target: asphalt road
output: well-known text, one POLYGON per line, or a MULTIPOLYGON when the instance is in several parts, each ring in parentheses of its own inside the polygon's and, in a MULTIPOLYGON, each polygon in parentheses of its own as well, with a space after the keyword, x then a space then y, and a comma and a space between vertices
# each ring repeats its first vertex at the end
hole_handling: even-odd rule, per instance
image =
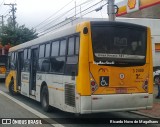
MULTIPOLYGON (((136 124, 107 124, 108 121, 113 120, 116 118, 124 120, 128 118, 132 118, 133 119, 132 121, 139 118, 140 119, 147 118, 147 117, 136 114, 129 112, 112 112, 106 113, 90 114, 79 116, 75 116, 75 114, 69 113, 64 112, 54 108, 52 108, 51 112, 47 113, 42 110, 41 107, 40 103, 33 100, 22 95, 13 96, 13 99, 9 99, 0 92, 0 118, 41 118, 39 117, 44 118, 45 115, 48 118, 46 119, 47 121, 49 117, 51 119, 51 123, 53 122, 53 125, 51 126, 58 126, 75 127, 100 127, 111 127, 109 126, 116 127, 125 127, 123 126, 130 127, 140 127, 144 126, 149 127, 156 127, 160 126, 160 124, 136 124), (28 106, 29 107, 24 106, 24 107, 21 106, 12 100, 15 99, 28 106), (28 110, 28 109, 32 109, 43 115, 38 115, 33 112, 28 110), (54 122, 58 123, 61 125, 55 124, 54 124, 54 122), (104 122, 106 119, 106 123, 104 122), (101 122, 102 120, 102 124, 101 122)), ((11 96, 10 95, 4 85, 4 82, 1 81, 0 84, 0 91, 2 91, 9 96, 11 96)), ((49 127, 52 125, 49 124, 45 125, 22 125, 27 127, 31 126, 40 127, 42 126, 49 127)), ((23 126, 21 125, 15 125, 16 127, 19 126, 23 126)), ((2 127, 2 125, 0 125, 0 127, 2 127)))

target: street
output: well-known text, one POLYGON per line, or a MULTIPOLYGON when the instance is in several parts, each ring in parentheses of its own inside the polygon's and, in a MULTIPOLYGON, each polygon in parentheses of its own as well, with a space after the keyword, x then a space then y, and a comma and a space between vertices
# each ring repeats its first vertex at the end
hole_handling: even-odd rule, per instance
MULTIPOLYGON (((136 114, 129 112, 112 112, 106 113, 90 114, 79 116, 74 115, 76 114, 68 113, 64 112, 54 108, 52 108, 51 112, 47 113, 42 110, 41 105, 40 103, 33 100, 24 96, 20 95, 12 96, 12 98, 5 87, 3 80, 1 83, 0 81, 0 118, 37 118, 37 119, 41 118, 45 118, 47 122, 51 117, 52 125, 53 126, 61 126, 72 127, 72 126, 76 127, 80 127, 84 126, 91 127, 97 126, 101 127, 112 126, 119 126, 117 127, 124 126, 136 126, 133 124, 112 124, 102 123, 100 122, 105 120, 119 119, 125 119, 129 118, 138 119, 147 118, 147 117, 136 114), (96 120, 98 124, 94 124, 96 120)), ((148 126, 148 127, 155 126, 159 127, 159 124, 153 124, 155 125, 149 124, 136 124, 137 127, 148 126)), ((41 124, 43 125, 34 125, 34 127, 38 127, 38 126, 42 127, 45 125, 41 124)), ((48 127, 52 126, 50 124, 46 124, 45 127, 48 127)))

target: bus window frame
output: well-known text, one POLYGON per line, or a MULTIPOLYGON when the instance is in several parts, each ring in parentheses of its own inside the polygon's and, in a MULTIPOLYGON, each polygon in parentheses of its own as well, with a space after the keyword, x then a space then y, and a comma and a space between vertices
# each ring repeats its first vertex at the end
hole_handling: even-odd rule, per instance
POLYGON ((68 36, 64 37, 63 37, 56 39, 52 40, 51 43, 51 49, 50 53, 51 51, 50 58, 50 73, 53 74, 64 75, 66 63, 66 57, 67 47, 68 37, 67 39, 68 36), (64 66, 62 72, 58 72, 52 71, 51 63, 51 59, 56 58, 54 59, 59 58, 61 58, 64 57, 64 66), (56 56, 52 56, 52 44, 55 42, 59 42, 58 55, 56 56), (65 54, 64 55, 60 55, 61 42, 65 40, 66 41, 65 44, 66 42, 65 54))
POLYGON ((40 58, 44 58, 45 56, 45 47, 46 47, 45 43, 43 43, 39 45, 38 58, 39 59, 40 58), (43 46, 44 46, 44 49, 43 56, 40 56, 41 50, 40 52, 40 47, 43 46))
POLYGON ((80 34, 74 34, 70 36, 69 36, 67 40, 67 47, 66 60, 65 67, 65 73, 64 71, 65 75, 68 75, 73 76, 72 73, 72 72, 76 73, 75 74, 76 77, 78 75, 78 71, 79 57, 79 49, 81 48, 78 48, 78 54, 76 54, 76 39, 78 36, 79 40, 78 42, 80 47, 80 34), (68 54, 69 46, 69 38, 74 38, 74 50, 73 54, 68 54), (70 65, 73 67, 74 66, 76 66, 74 71, 69 72, 67 71, 66 70, 67 70, 67 66, 71 66, 70 65), (77 61, 73 63, 68 62, 68 58, 73 59, 71 58, 77 59, 77 61))
POLYGON ((30 72, 30 64, 31 64, 31 60, 30 59, 31 58, 31 48, 30 47, 27 47, 24 49, 24 52, 25 52, 25 50, 27 50, 27 56, 26 59, 25 58, 23 58, 23 63, 24 65, 23 65, 23 72, 30 72), (29 66, 29 68, 26 70, 24 67, 25 67, 26 61, 28 61, 28 63, 29 65, 28 66, 29 66), (30 54, 29 53, 30 53, 30 54), (29 56, 30 55, 30 56, 29 56))
POLYGON ((51 41, 47 41, 49 42, 44 42, 40 44, 39 45, 38 57, 38 61, 37 66, 38 64, 37 71, 39 73, 49 73, 51 70, 51 64, 50 60, 51 50, 51 41), (49 70, 47 71, 42 71, 39 67, 39 61, 43 59, 43 60, 46 59, 49 61, 49 70), (43 57, 39 57, 40 53, 40 46, 43 45, 44 45, 44 56, 43 57), (49 44, 50 44, 50 47, 49 56, 46 57, 46 45, 49 44))

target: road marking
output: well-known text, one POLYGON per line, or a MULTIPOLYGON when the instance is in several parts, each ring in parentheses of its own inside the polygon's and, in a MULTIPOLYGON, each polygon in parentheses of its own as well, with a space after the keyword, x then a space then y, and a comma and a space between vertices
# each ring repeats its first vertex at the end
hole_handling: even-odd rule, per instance
MULTIPOLYGON (((1 94, 13 101, 22 107, 34 114, 40 118, 46 118, 44 119, 46 121, 45 119, 47 118, 50 119, 50 118, 45 115, 41 113, 36 110, 35 110, 27 105, 14 98, 0 90, 0 94, 1 94)), ((57 124, 51 124, 52 126, 57 127, 65 127, 63 125, 56 122, 57 121, 51 120, 55 123, 57 124)))

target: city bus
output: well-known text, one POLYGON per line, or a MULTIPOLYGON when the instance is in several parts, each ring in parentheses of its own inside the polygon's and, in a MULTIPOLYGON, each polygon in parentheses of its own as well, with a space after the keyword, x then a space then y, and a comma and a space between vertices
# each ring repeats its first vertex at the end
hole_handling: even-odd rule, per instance
POLYGON ((5 84, 12 96, 18 93, 40 102, 44 111, 49 111, 50 107, 54 107, 67 112, 78 114, 84 114, 115 111, 125 111, 141 109, 148 109, 152 108, 153 98, 152 51, 150 29, 147 27, 134 24, 120 22, 100 21, 91 21, 83 21, 70 26, 64 27, 25 43, 10 48, 8 56, 8 66, 9 70, 6 79, 5 84))
POLYGON ((7 60, 7 55, 0 55, 0 79, 5 79, 6 70, 7 60))
POLYGON ((1 41, 0 43, 0 80, 3 79, 5 79, 6 73, 7 57, 8 57, 7 53, 8 55, 8 51, 11 46, 10 47, 10 43, 6 44, 8 45, 2 46, 1 41))

